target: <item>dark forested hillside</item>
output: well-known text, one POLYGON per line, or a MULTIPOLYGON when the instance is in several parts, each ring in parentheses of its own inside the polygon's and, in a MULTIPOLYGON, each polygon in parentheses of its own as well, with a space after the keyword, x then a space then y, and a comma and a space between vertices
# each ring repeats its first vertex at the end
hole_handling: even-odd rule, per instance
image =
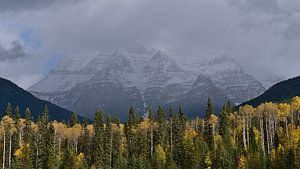
POLYGON ((261 95, 243 104, 244 105, 249 104, 247 105, 257 106, 262 103, 269 102, 279 102, 290 101, 293 97, 298 96, 300 95, 300 76, 287 80, 286 80, 276 84, 261 95))
POLYGON ((1 78, 0 79, 0 113, 1 117, 5 115, 6 114, 5 110, 7 107, 8 103, 10 103, 10 106, 13 112, 17 105, 18 107, 21 115, 24 115, 25 109, 28 107, 30 110, 32 115, 35 119, 39 116, 41 116, 45 106, 46 105, 48 106, 49 114, 49 118, 52 120, 58 120, 60 121, 65 120, 69 120, 72 114, 70 111, 55 105, 51 103, 37 98, 25 90, 19 87, 15 84, 8 80, 1 78))

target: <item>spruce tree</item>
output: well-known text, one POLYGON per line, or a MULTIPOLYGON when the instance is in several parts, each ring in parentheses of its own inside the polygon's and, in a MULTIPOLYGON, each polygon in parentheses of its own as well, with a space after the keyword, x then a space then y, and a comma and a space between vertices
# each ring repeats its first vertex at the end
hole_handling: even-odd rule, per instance
POLYGON ((31 135, 32 133, 31 126, 32 121, 31 118, 31 113, 29 108, 26 108, 25 113, 25 125, 23 131, 23 139, 25 143, 31 144, 31 137, 32 139, 31 135))
POLYGON ((109 169, 111 168, 112 162, 112 149, 113 139, 112 128, 112 124, 110 115, 107 116, 105 132, 104 143, 105 147, 104 145, 104 168, 109 169))
POLYGON ((96 167, 96 168, 100 169, 104 167, 103 159, 104 157, 104 146, 103 148, 104 142, 104 132, 105 134, 104 127, 104 123, 103 116, 101 111, 97 110, 96 113, 94 121, 94 131, 95 133, 93 142, 93 146, 94 150, 93 157, 94 160, 93 161, 96 167))
POLYGON ((135 130, 136 130, 138 123, 138 118, 137 114, 134 110, 132 106, 131 107, 129 111, 129 116, 128 121, 125 127, 126 137, 128 148, 128 153, 129 159, 131 159, 131 163, 132 162, 136 161, 135 160, 130 158, 133 158, 135 156, 137 156, 137 149, 136 145, 137 139, 135 130))
POLYGON ((75 124, 79 124, 79 122, 78 117, 76 113, 72 113, 70 121, 70 125, 72 128, 75 124))
POLYGON ((206 142, 207 143, 209 148, 212 150, 214 146, 214 138, 213 133, 212 124, 210 124, 209 119, 210 119, 212 114, 214 114, 213 110, 213 106, 211 100, 211 99, 209 96, 207 103, 207 105, 205 115, 205 122, 204 135, 206 142))
POLYGON ((183 111, 181 105, 179 108, 178 116, 174 118, 174 126, 173 130, 174 136, 174 147, 173 151, 174 159, 177 165, 177 166, 181 167, 183 164, 184 158, 184 154, 183 150, 184 148, 183 146, 184 134, 186 127, 186 118, 183 111))
POLYGON ((8 117, 12 117, 12 107, 10 103, 8 103, 6 109, 5 110, 6 114, 8 117))
POLYGON ((58 168, 61 169, 76 169, 76 163, 74 153, 68 148, 66 148, 64 154, 62 163, 60 167, 58 168))
POLYGON ((156 121, 158 125, 157 129, 156 127, 155 136, 155 143, 156 145, 160 144, 163 148, 166 148, 167 144, 167 126, 164 112, 161 106, 159 106, 157 113, 156 121))

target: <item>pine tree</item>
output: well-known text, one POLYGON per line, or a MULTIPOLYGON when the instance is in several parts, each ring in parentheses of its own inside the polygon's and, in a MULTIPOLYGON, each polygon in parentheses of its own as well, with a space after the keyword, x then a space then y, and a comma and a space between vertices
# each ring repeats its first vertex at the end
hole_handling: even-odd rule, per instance
POLYGON ((25 119, 24 134, 23 139, 25 143, 31 144, 31 138, 32 138, 31 136, 32 132, 31 127, 32 120, 31 119, 31 113, 29 108, 26 108, 25 113, 25 119))
POLYGON ((166 161, 165 168, 168 169, 176 169, 177 168, 176 164, 173 159, 173 155, 171 151, 170 147, 167 147, 166 156, 166 161))
POLYGON ((159 106, 157 113, 156 121, 158 125, 157 129, 156 127, 155 136, 155 143, 156 145, 160 144, 163 148, 166 148, 167 144, 167 126, 164 112, 161 106, 159 106))
POLYGON ((5 110, 6 114, 8 117, 12 117, 12 107, 10 103, 8 103, 6 109, 5 110))
POLYGON ((119 120, 118 119, 116 123, 117 127, 116 129, 113 133, 113 144, 112 161, 112 165, 114 169, 121 168, 123 168, 126 163, 127 165, 127 161, 123 160, 126 159, 122 156, 122 152, 121 148, 122 144, 121 140, 122 138, 122 134, 120 128, 119 120))
POLYGON ((65 151, 62 163, 60 167, 58 168, 63 169, 76 169, 76 163, 74 153, 68 148, 66 148, 65 151))
POLYGON ((213 129, 212 124, 210 124, 209 120, 214 113, 213 110, 213 106, 211 102, 211 98, 209 97, 207 102, 207 106, 205 114, 205 123, 204 134, 206 142, 207 143, 209 148, 211 149, 209 150, 212 150, 214 146, 214 140, 213 129))
POLYGON ((112 149, 113 139, 112 128, 112 124, 110 115, 107 116, 105 132, 104 143, 105 147, 104 145, 104 168, 106 169, 110 169, 112 164, 112 149))
POLYGON ((104 161, 103 163, 104 155, 104 146, 103 148, 104 142, 104 122, 102 112, 97 110, 94 121, 94 129, 95 133, 93 142, 93 146, 94 150, 93 157, 94 160, 93 161, 96 167, 96 168, 100 169, 104 167, 104 161))
MULTIPOLYGON (((135 131, 137 127, 138 123, 138 117, 132 106, 131 107, 129 111, 129 118, 127 123, 125 127, 126 133, 126 138, 128 147, 128 151, 129 159, 130 159, 137 156, 137 152, 136 141, 137 143, 136 131, 135 131)), ((135 161, 133 158, 131 161, 135 161)))
POLYGON ((184 134, 186 127, 186 118, 182 109, 182 107, 179 107, 178 117, 174 118, 174 127, 173 131, 174 135, 174 148, 173 152, 174 156, 174 159, 177 165, 177 166, 181 167, 183 165, 184 157, 183 146, 184 134))
POLYGON ((70 121, 70 126, 72 127, 77 124, 79 124, 79 122, 78 117, 76 113, 72 113, 70 121))

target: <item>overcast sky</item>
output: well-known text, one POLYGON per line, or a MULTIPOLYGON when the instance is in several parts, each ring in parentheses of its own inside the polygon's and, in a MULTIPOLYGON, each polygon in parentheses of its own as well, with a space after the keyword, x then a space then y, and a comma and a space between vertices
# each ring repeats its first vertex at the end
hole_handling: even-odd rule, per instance
POLYGON ((289 77, 300 75, 300 0, 294 0, 41 0, 0 0, 0 76, 7 78, 26 88, 47 74, 60 58, 67 55, 94 52, 107 47, 119 48, 126 44, 138 44, 160 48, 164 50, 192 53, 195 59, 207 58, 225 54, 236 59, 247 71, 254 75, 259 75, 261 71, 268 70, 277 74, 289 77))

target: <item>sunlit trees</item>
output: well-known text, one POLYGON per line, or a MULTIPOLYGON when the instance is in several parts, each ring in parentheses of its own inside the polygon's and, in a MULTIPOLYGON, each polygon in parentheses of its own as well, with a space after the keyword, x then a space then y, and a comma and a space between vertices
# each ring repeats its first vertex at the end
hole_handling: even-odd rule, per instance
POLYGON ((26 108, 24 118, 20 117, 18 111, 14 115, 2 117, 0 124, 0 132, 2 168, 44 169, 70 168, 79 169, 94 168, 98 169, 153 168, 171 169, 186 168, 207 168, 214 169, 218 168, 239 169, 274 168, 300 168, 300 125, 298 121, 299 101, 298 97, 289 102, 283 103, 264 103, 257 107, 247 105, 238 107, 234 112, 229 102, 222 110, 219 115, 214 113, 212 101, 208 99, 206 112, 204 118, 187 119, 181 106, 176 114, 171 110, 170 116, 166 116, 163 110, 160 106, 155 117, 150 109, 144 117, 140 118, 132 106, 129 112, 128 122, 121 122, 117 119, 107 116, 104 122, 104 114, 100 111, 96 112, 93 124, 77 121, 74 114, 72 125, 68 123, 48 120, 48 110, 46 106, 42 117, 36 120, 32 120, 30 110, 26 108))

